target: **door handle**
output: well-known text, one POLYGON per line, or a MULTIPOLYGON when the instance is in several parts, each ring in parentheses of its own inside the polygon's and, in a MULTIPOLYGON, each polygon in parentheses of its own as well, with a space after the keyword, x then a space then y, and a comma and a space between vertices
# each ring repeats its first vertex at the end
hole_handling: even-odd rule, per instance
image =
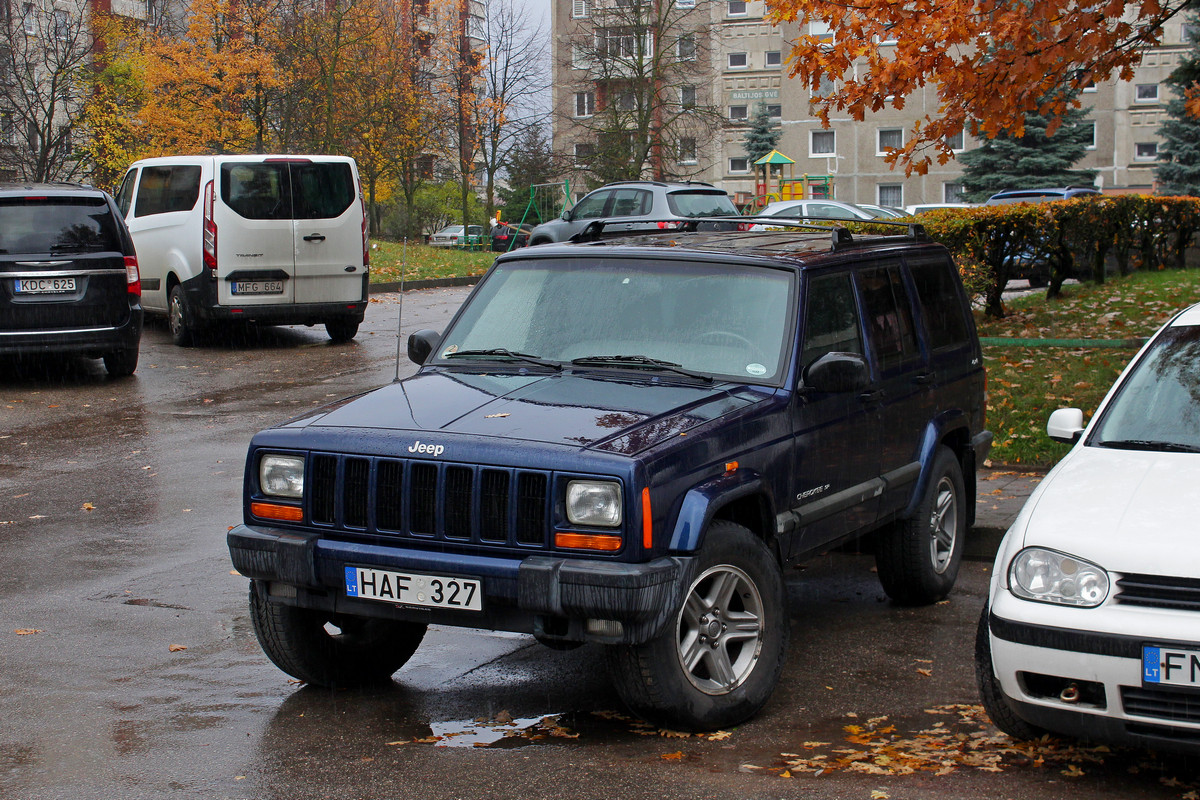
POLYGON ((930 372, 924 372, 916 375, 913 379, 913 384, 923 385, 927 385, 933 382, 933 374, 930 372))
POLYGON ((303 240, 309 242, 321 242, 326 240, 326 238, 323 234, 315 233, 303 237, 303 240))
POLYGON ((864 403, 881 402, 884 396, 884 390, 871 390, 863 392, 858 395, 859 400, 864 403))

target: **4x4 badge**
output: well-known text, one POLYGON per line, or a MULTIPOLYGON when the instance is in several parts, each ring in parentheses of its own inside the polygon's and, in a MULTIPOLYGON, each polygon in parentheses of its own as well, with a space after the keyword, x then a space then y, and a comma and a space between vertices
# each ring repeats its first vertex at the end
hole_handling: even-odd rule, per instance
POLYGON ((435 445, 425 444, 417 441, 407 449, 409 453, 413 453, 430 454, 436 457, 442 455, 445 449, 443 445, 435 445))

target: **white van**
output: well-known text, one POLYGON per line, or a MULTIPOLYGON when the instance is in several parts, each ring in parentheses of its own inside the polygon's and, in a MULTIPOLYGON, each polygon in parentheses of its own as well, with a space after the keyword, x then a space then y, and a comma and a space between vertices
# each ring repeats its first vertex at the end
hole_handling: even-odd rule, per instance
POLYGON ((174 342, 186 346, 206 327, 222 321, 239 320, 267 324, 324 324, 332 340, 345 341, 355 337, 367 304, 369 252, 365 211, 355 161, 347 157, 321 155, 247 155, 239 156, 181 156, 144 159, 130 166, 116 198, 132 234, 142 272, 142 302, 146 312, 166 314, 174 342))

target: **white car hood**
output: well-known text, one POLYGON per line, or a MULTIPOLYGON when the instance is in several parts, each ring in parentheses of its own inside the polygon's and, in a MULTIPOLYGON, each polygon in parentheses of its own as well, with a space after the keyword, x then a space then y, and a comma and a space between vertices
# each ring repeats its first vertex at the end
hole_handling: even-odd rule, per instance
POLYGON ((1040 486, 1025 517, 1024 545, 1047 547, 1092 561, 1111 572, 1200 577, 1200 454, 1133 451, 1076 446, 1040 486))

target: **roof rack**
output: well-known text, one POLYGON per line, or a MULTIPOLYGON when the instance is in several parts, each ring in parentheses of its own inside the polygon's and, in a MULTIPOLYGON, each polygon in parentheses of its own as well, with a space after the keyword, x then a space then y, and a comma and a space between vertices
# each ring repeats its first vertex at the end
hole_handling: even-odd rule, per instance
MULTIPOLYGON (((639 219, 635 221, 625 218, 598 219, 588 224, 584 229, 568 240, 577 243, 592 242, 607 238, 621 238, 662 234, 693 233, 700 231, 702 225, 715 225, 723 223, 767 223, 775 227, 802 229, 806 232, 832 231, 832 248, 836 250, 863 244, 863 240, 855 240, 851 233, 844 225, 848 222, 870 225, 880 225, 906 228, 905 238, 917 242, 932 242, 923 224, 890 220, 852 220, 815 217, 785 218, 742 216, 711 216, 682 219, 639 219), (605 231, 606 226, 627 226, 633 224, 638 228, 605 231), (644 226, 655 225, 657 229, 644 226), (817 224, 822 222, 834 224, 817 224)), ((734 232, 714 227, 706 230, 713 232, 734 232)))

